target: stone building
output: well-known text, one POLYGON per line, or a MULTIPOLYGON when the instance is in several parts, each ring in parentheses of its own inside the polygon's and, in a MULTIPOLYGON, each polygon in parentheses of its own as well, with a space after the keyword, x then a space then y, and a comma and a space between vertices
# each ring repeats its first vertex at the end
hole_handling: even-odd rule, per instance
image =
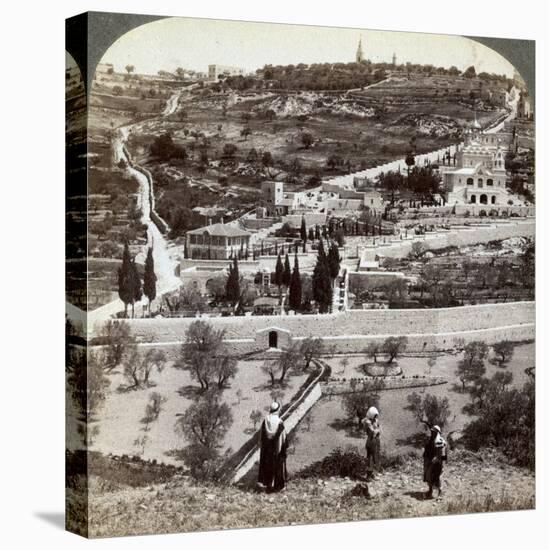
POLYGON ((227 66, 215 64, 209 64, 208 67, 208 80, 218 80, 220 76, 242 76, 245 74, 245 70, 243 68, 231 66, 227 66))
POLYGON ((187 257, 193 259, 201 259, 224 260, 236 256, 244 254, 248 251, 250 238, 250 233, 233 225, 217 223, 186 232, 186 249, 187 257))
POLYGON ((441 165, 441 172, 445 197, 449 204, 473 204, 500 205, 507 204, 510 195, 506 189, 505 155, 508 150, 511 139, 511 134, 503 133, 484 133, 475 117, 475 121, 467 132, 463 146, 456 154, 453 165, 441 165))
POLYGON ((532 103, 530 97, 528 93, 523 90, 520 94, 519 100, 517 104, 517 117, 525 119, 533 119, 533 114, 532 103))
POLYGON ((291 213, 297 206, 296 194, 292 192, 284 193, 284 186, 283 182, 273 181, 268 181, 261 184, 263 204, 267 212, 268 216, 275 217, 287 215, 291 213))

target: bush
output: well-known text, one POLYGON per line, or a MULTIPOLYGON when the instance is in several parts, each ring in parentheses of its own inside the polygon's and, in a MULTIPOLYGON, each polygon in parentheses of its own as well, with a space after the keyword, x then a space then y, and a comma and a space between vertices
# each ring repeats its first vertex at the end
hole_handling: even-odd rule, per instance
POLYGON ((340 448, 336 448, 325 458, 310 465, 298 473, 298 477, 305 478, 348 477, 352 479, 361 479, 366 471, 367 467, 367 461, 365 456, 359 454, 358 449, 348 451, 344 451, 340 448))
POLYGON ((469 449, 476 451, 484 447, 496 447, 501 449, 511 462, 517 465, 535 469, 535 386, 533 381, 526 383, 522 389, 509 389, 505 386, 495 383, 493 378, 489 384, 481 406, 477 408, 477 418, 466 426, 463 433, 463 440, 469 449))

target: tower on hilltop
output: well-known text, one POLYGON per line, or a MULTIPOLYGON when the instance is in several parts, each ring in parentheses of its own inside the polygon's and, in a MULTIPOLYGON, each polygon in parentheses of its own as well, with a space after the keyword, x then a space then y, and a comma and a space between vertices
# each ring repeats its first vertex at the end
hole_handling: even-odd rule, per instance
POLYGON ((363 51, 362 46, 362 42, 361 37, 360 37, 356 53, 356 57, 355 58, 357 63, 361 63, 364 59, 363 51))
POLYGON ((392 65, 396 67, 397 61, 396 53, 393 53, 392 60, 392 65))

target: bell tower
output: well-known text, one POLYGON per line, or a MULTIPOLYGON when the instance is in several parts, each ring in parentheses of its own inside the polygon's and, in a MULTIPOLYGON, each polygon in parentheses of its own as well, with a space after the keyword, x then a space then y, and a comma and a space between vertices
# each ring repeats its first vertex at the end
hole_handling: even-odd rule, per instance
POLYGON ((356 62, 357 63, 361 63, 364 59, 363 51, 362 46, 362 41, 360 36, 355 58, 356 62))

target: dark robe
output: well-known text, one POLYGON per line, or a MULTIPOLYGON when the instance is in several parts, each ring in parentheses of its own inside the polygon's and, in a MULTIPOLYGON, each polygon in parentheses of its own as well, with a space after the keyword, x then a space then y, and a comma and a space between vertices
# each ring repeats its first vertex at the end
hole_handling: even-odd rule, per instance
POLYGON ((424 481, 430 485, 435 487, 440 488, 440 479, 443 469, 443 461, 447 460, 446 453, 446 443, 440 447, 435 446, 435 438, 431 437, 425 446, 423 455, 424 463, 424 481))
POLYGON ((284 488, 287 480, 286 459, 287 445, 286 441, 284 424, 281 420, 275 434, 272 438, 267 437, 267 431, 265 425, 265 421, 263 421, 260 432, 260 456, 258 482, 262 484, 269 490, 279 491, 284 488))

